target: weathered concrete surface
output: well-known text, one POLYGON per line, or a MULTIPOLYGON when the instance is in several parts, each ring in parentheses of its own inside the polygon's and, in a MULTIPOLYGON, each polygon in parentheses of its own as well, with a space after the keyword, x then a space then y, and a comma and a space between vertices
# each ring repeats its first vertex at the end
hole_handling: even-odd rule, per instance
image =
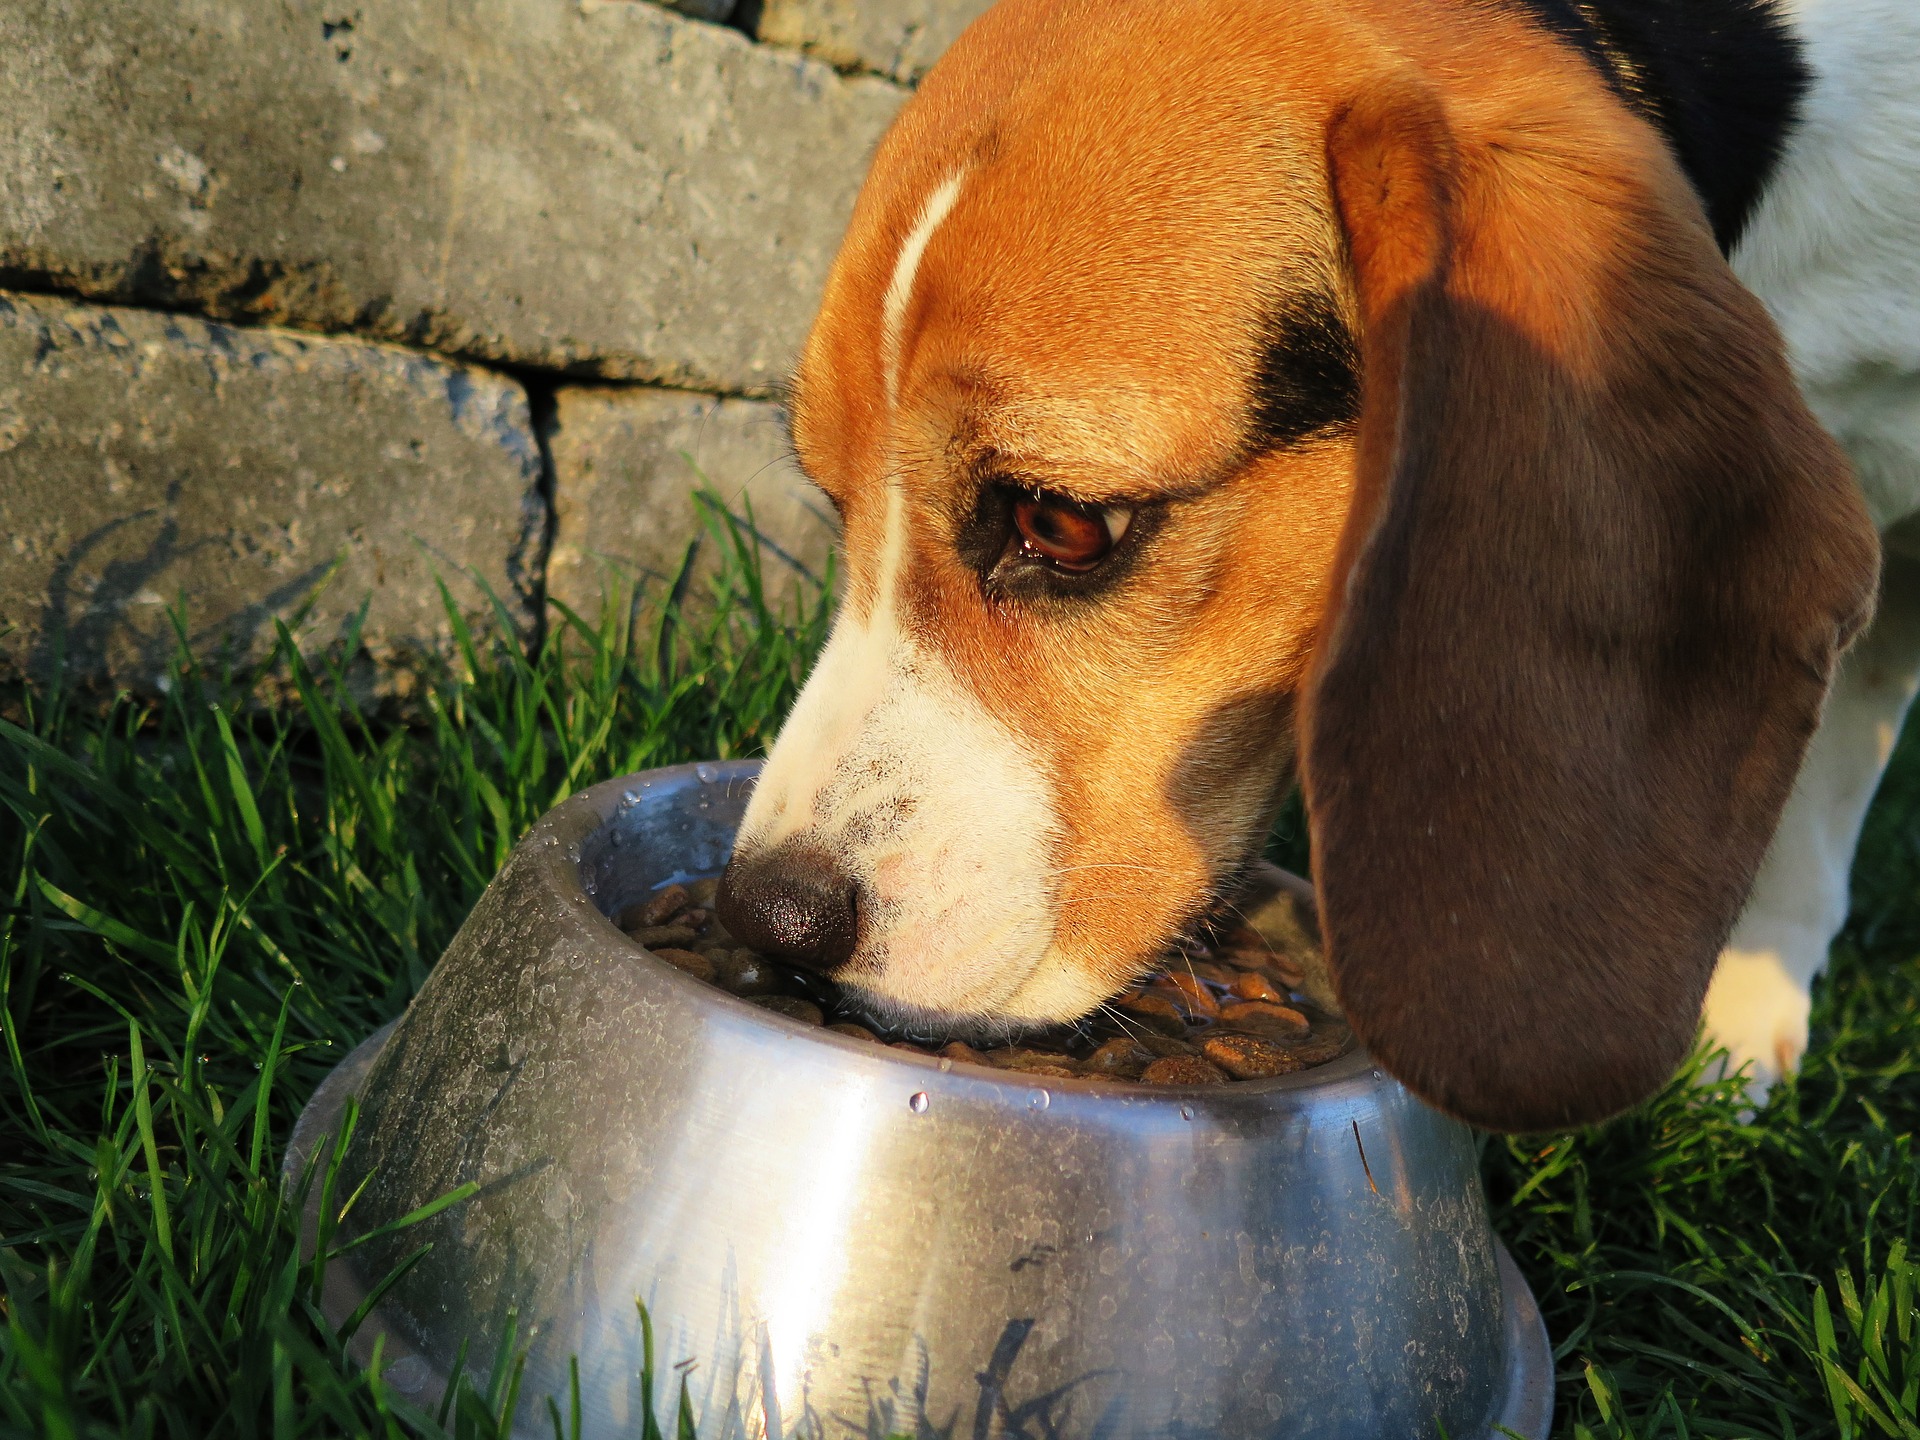
MULTIPOLYGON (((559 391, 548 441, 554 472, 554 535, 547 573, 548 594, 591 618, 597 615, 611 579, 614 591, 638 581, 652 583, 655 597, 677 575, 702 524, 691 491, 710 489, 737 520, 751 520, 762 541, 762 573, 774 595, 793 593, 797 581, 823 577, 836 533, 829 504, 794 464, 780 407, 767 403, 643 389, 571 388, 559 391)), ((720 547, 706 537, 696 558, 695 577, 712 572, 720 547)))
POLYGON ((906 93, 880 78, 858 78, 649 4, 551 0, 385 0, 377 6, 330 0, 182 0, 166 7, 41 0, 0 6, 0 94, 8 131, 0 152, 0 283, 388 338, 475 358, 723 391, 770 392, 796 357, 872 147, 906 93))
POLYGON ((538 450, 523 391, 508 379, 468 366, 380 345, 231 327, 183 317, 0 293, 0 678, 46 680, 63 650, 70 679, 153 690, 176 643, 167 611, 185 592, 194 650, 204 657, 262 655, 272 643, 274 618, 290 618, 337 560, 341 565, 298 632, 321 646, 336 640, 369 596, 364 635, 375 691, 406 694, 421 656, 445 650, 449 627, 433 582, 436 569, 475 616, 487 609, 478 588, 460 572, 470 567, 531 624, 528 568, 537 561, 545 523, 538 450))
POLYGON ((988 8, 992 0, 765 0, 756 33, 763 42, 797 47, 840 69, 871 69, 909 84, 918 79, 974 18, 988 8))

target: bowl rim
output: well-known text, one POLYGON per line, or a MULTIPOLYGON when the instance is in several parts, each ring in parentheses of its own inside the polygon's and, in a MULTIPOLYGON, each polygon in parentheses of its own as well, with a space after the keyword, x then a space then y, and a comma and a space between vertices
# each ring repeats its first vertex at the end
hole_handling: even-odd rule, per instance
MULTIPOLYGON (((633 797, 655 786, 692 779, 703 785, 755 778, 764 761, 757 759, 698 761, 649 769, 599 782, 568 797, 530 828, 517 847, 550 862, 542 871, 564 905, 591 911, 588 924, 617 942, 610 953, 661 976, 692 1000, 696 1009, 718 1005, 722 1013, 772 1026, 774 1033, 802 1037, 874 1060, 893 1061, 950 1076, 961 1072, 1025 1090, 1063 1088, 1079 1094, 1124 1097, 1136 1104, 1161 1098, 1172 1104, 1191 1103, 1196 1097, 1249 1099, 1341 1084, 1379 1069, 1356 1037, 1348 1052, 1303 1070, 1257 1079, 1183 1085, 1156 1085, 1091 1076, 1037 1076, 896 1048, 891 1042, 862 1040, 785 1016, 679 970, 622 931, 584 884, 585 859, 572 856, 613 824, 622 806, 639 803, 633 797), (569 832, 574 847, 541 847, 548 825, 569 832)), ((650 889, 711 876, 680 870, 650 889)))

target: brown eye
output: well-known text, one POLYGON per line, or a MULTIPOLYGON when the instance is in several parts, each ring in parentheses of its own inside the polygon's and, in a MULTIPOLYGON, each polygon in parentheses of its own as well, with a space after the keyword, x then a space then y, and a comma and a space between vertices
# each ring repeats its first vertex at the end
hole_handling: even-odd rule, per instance
POLYGON ((1125 529, 1131 512, 1121 509, 1103 509, 1051 495, 1029 494, 1014 501, 1013 518, 1027 552, 1044 558, 1064 570, 1078 572, 1090 570, 1106 557, 1125 529))

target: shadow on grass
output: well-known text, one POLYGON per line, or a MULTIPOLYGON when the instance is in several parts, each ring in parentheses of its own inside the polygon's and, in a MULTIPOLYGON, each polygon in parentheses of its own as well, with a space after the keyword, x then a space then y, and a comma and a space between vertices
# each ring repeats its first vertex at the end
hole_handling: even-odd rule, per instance
POLYGON ((679 604, 613 587, 597 618, 557 608, 531 653, 505 605, 477 631, 447 599, 454 650, 414 698, 408 723, 366 711, 348 679, 356 647, 304 655, 283 626, 274 653, 258 671, 207 673, 179 653, 161 699, 122 696, 107 708, 53 690, 18 696, 20 724, 0 721, 0 1167, 0 1432, 49 1435, 492 1434, 514 1407, 498 1365, 482 1389, 456 1387, 443 1414, 410 1411, 345 1356, 345 1337, 319 1315, 316 1266, 300 1262, 295 1203, 277 1184, 281 1148, 302 1103, 336 1059, 402 1008, 520 833, 561 799, 604 778, 686 759, 758 754, 770 740, 824 637, 831 601, 824 584, 769 596, 753 532, 709 503, 709 538, 722 560, 697 583, 676 579, 679 604), (287 710, 245 703, 260 692, 298 695, 287 710))

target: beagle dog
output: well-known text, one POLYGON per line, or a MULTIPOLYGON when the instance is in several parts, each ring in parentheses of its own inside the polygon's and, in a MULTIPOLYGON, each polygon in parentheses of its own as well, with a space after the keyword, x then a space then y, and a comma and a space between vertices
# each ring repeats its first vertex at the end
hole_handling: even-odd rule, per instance
POLYGON ((1896 558, 1872 638, 1842 659, 1875 610, 1883 531, 1920 508, 1920 6, 1876 0, 1001 0, 953 45, 879 146, 796 376, 791 413, 797 455, 843 517, 846 587, 833 633, 758 781, 718 903, 732 932, 848 985, 880 1016, 973 1037, 1073 1019, 1130 985, 1255 857, 1297 773, 1307 800, 1320 919, 1343 1008, 1375 1059, 1433 1105, 1489 1128, 1532 1131, 1600 1120, 1659 1088, 1706 1025, 1763 1087, 1805 1046, 1808 988, 1844 915, 1851 850, 1920 661, 1920 587, 1896 558))

